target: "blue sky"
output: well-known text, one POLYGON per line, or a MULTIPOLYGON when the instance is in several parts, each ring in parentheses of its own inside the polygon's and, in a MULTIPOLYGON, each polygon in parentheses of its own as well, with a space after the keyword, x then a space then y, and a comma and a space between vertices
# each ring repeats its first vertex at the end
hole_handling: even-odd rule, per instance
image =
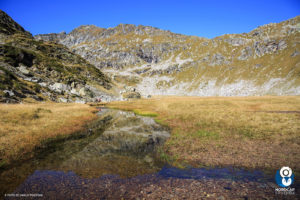
POLYGON ((189 35, 193 35, 211 38, 228 33, 241 33, 250 31, 258 26, 273 22, 279 22, 300 15, 300 0, 229 0, 225 1, 215 0, 183 0, 181 1, 171 0, 87 0, 21 0, 0 0, 0 9, 3 10, 27 30, 34 34, 59 32, 64 31, 69 32, 73 29, 81 25, 92 24, 105 28, 116 26, 121 23, 149 25, 174 32, 189 35))

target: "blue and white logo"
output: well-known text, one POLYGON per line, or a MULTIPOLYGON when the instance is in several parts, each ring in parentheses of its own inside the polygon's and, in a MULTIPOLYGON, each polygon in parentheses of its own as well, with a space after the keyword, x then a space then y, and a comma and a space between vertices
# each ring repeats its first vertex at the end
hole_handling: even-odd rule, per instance
POLYGON ((291 185, 294 181, 294 174, 292 173, 292 169, 288 167, 285 166, 283 167, 279 170, 277 172, 275 177, 276 181, 277 184, 281 187, 287 187, 291 185))

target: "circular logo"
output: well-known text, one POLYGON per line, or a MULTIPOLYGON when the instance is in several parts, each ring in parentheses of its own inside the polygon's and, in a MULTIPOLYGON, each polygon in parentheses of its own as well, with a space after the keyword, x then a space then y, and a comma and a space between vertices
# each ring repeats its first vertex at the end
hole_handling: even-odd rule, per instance
POLYGON ((292 169, 288 167, 284 167, 286 166, 283 167, 279 170, 277 170, 275 178, 277 184, 281 187, 287 187, 291 185, 294 181, 294 174, 292 173, 292 169))

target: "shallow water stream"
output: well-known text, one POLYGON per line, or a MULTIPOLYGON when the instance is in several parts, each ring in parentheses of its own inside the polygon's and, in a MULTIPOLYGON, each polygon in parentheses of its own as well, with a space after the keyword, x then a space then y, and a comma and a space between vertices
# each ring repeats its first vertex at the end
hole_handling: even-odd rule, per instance
POLYGON ((42 197, 46 199, 112 199, 124 197, 129 199, 140 198, 158 198, 160 194, 164 195, 175 188, 182 188, 182 192, 179 196, 190 190, 197 192, 202 191, 201 188, 207 188, 205 194, 211 190, 218 196, 225 192, 232 194, 235 187, 232 183, 237 183, 243 189, 242 184, 258 189, 271 188, 265 195, 269 195, 274 192, 274 182, 272 178, 259 171, 248 171, 240 169, 226 168, 216 168, 212 169, 200 168, 194 168, 180 169, 168 166, 161 160, 155 150, 158 146, 163 144, 170 135, 168 129, 157 124, 152 118, 139 116, 129 112, 101 108, 98 114, 100 127, 92 130, 86 135, 61 142, 45 152, 41 152, 33 159, 11 169, 0 172, 0 195, 8 199, 20 196, 27 199, 42 197))

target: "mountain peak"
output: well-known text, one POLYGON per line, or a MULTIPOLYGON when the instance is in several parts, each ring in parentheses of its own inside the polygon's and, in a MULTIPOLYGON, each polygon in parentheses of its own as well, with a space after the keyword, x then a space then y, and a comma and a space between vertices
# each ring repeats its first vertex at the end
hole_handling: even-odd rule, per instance
POLYGON ((31 34, 29 32, 25 31, 25 29, 17 23, 9 16, 4 12, 5 11, 0 10, 0 33, 7 34, 5 35, 10 35, 14 34, 18 32, 24 33, 31 36, 31 34))

